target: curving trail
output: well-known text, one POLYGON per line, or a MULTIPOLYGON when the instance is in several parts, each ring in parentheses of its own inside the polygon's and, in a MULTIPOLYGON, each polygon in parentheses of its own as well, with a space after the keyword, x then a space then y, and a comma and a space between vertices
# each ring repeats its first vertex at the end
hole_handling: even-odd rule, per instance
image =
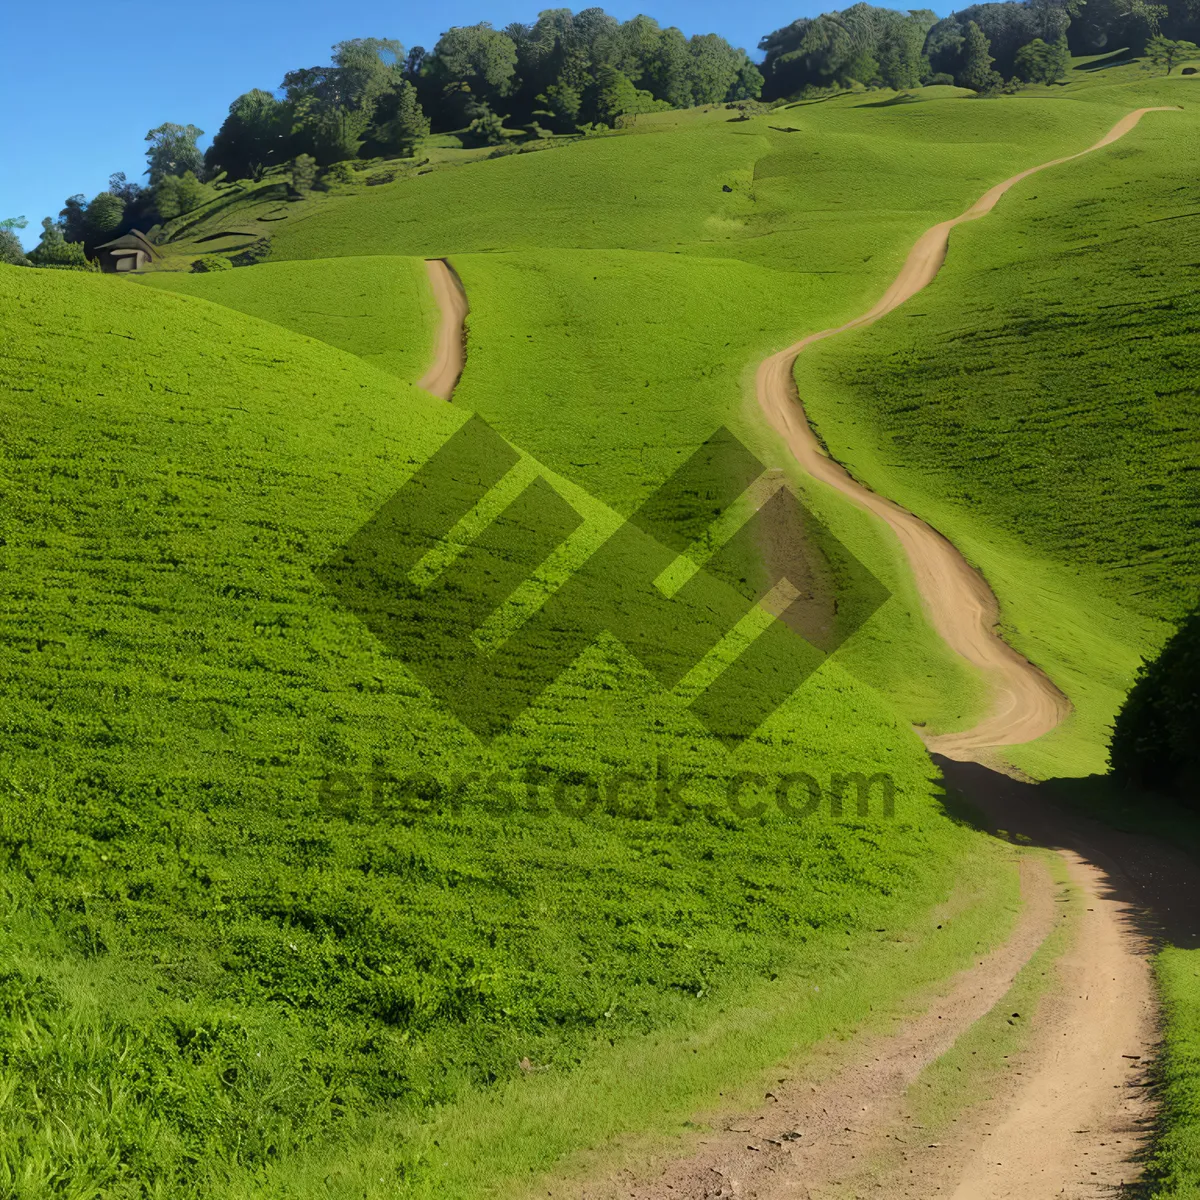
POLYGON ((1038 172, 1073 160, 1113 143, 1133 129, 1147 112, 1173 110, 1163 107, 1138 109, 1119 120, 1107 134, 1086 150, 1030 168, 991 188, 962 215, 929 228, 914 245, 901 270, 878 303, 866 313, 838 327, 811 334, 762 362, 756 377, 757 397, 764 413, 808 473, 836 488, 857 504, 881 517, 896 533, 906 553, 933 626, 950 647, 992 679, 995 696, 991 713, 971 730, 924 738, 930 749, 955 760, 977 760, 986 749, 1032 741, 1053 729, 1070 711, 1070 703, 1045 674, 1005 643, 995 631, 1000 606, 985 580, 944 536, 908 511, 856 481, 841 465, 825 454, 807 420, 793 380, 792 367, 798 355, 815 342, 873 323, 922 290, 935 278, 944 261, 951 231, 959 224, 985 216, 1011 187, 1038 172))
POLYGON ((434 362, 426 373, 419 381, 417 386, 444 400, 449 401, 465 366, 466 348, 465 320, 470 310, 465 291, 457 274, 447 259, 426 260, 426 269, 441 318, 439 323, 434 362))
POLYGON ((949 789, 969 798, 989 831, 1060 852, 1075 892, 1054 897, 1042 864, 1023 861, 1023 915, 1009 942, 952 981, 949 993, 888 1037, 865 1040, 843 1072, 806 1087, 803 1078, 767 1094, 772 1104, 729 1121, 677 1154, 551 1193, 595 1200, 694 1200, 738 1196, 763 1200, 825 1200, 867 1194, 926 1200, 935 1193, 956 1200, 1100 1200, 1138 1179, 1156 1112, 1145 1069, 1155 1055, 1158 1021, 1147 949, 1162 931, 1179 945, 1200 945, 1195 865, 1179 849, 1116 831, 1056 803, 1053 787, 1016 781, 981 764, 986 750, 1035 739, 1053 728, 1071 710, 1066 698, 1043 673, 1009 647, 995 632, 999 604, 987 584, 945 537, 898 505, 866 488, 823 452, 807 421, 791 373, 796 357, 812 343, 878 320, 931 282, 944 261, 951 229, 990 211, 1007 189, 1033 174, 1113 143, 1155 107, 1131 112, 1089 149, 1022 172, 991 189, 959 217, 936 225, 919 238, 896 279, 872 310, 837 328, 812 334, 761 363, 756 390, 763 411, 805 469, 888 523, 902 542, 933 625, 955 651, 990 675, 997 692, 991 713, 971 731, 925 739, 949 789), (1054 977, 1031 1018, 1031 1039, 987 1102, 970 1109, 932 1143, 904 1112, 904 1096, 919 1073, 997 1002, 1044 937, 1064 903, 1072 910, 1070 945, 1047 970, 1054 977))

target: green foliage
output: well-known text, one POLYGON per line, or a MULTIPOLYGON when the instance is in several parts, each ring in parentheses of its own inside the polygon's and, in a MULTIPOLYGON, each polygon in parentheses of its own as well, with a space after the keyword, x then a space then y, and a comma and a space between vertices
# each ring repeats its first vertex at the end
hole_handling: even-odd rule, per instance
POLYGON ((179 175, 163 175, 154 189, 154 200, 157 211, 165 221, 192 211, 214 197, 213 189, 201 182, 191 170, 179 175))
POLYGON ((624 73, 611 66, 603 66, 597 73, 594 113, 596 120, 611 126, 615 125, 618 117, 662 110, 671 107, 664 101, 657 101, 649 91, 636 88, 624 73))
POLYGON ((321 173, 321 184, 335 185, 352 183, 357 180, 357 174, 348 161, 340 161, 332 164, 324 169, 321 173))
POLYGON ((371 124, 371 113, 365 110, 334 106, 310 111, 302 118, 300 128, 317 162, 324 166, 357 158, 371 124))
POLYGON ((150 143, 146 153, 150 186, 156 190, 163 178, 191 173, 196 178, 204 173, 204 158, 196 144, 198 138, 203 136, 203 131, 193 125, 182 126, 174 123, 165 123, 146 133, 145 141, 150 143))
POLYGON ((34 266, 88 271, 96 269, 89 261, 82 243, 65 240, 62 230, 50 217, 43 219, 42 226, 43 230, 38 244, 28 255, 29 260, 34 266))
POLYGON ((228 115, 204 156, 206 167, 212 175, 223 170, 232 179, 252 178, 264 168, 283 161, 289 147, 291 116, 288 106, 266 91, 255 89, 240 96, 230 105, 228 115))
POLYGON ((756 100, 761 96, 765 82, 761 70, 746 56, 739 66, 736 74, 727 94, 727 99, 731 101, 747 101, 756 100))
POLYGON ((375 105, 386 92, 402 83, 403 46, 395 39, 360 38, 342 41, 332 47, 332 60, 339 77, 339 102, 350 108, 372 113, 375 105))
POLYGON ((292 186, 296 193, 302 196, 307 195, 312 189, 316 181, 318 166, 317 162, 311 155, 301 154, 292 162, 291 175, 292 186))
POLYGON ((929 10, 911 10, 907 15, 861 2, 841 12, 824 13, 815 18, 802 18, 762 39, 760 46, 767 54, 762 68, 766 78, 765 96, 773 98, 799 93, 804 87, 846 86, 855 81, 865 83, 877 80, 895 88, 913 87, 927 68, 924 51, 926 33, 937 19, 929 10))
POLYGON ((1148 1165, 1150 1193, 1156 1200, 1186 1200, 1200 1192, 1200 984, 1200 951, 1169 946, 1160 951, 1155 960, 1155 972, 1163 1002, 1164 1035, 1158 1073, 1162 1099, 1161 1131, 1155 1141, 1148 1165))
POLYGON ((1027 82, 1046 84, 1054 83, 1063 78, 1069 65, 1070 57, 1065 37, 1053 45, 1048 45, 1039 38, 1018 50, 1015 62, 1016 75, 1027 82))
POLYGON ((374 141, 385 152, 407 157, 413 156, 419 142, 430 134, 430 124, 421 107, 416 89, 408 80, 402 80, 391 95, 386 112, 377 107, 374 141))
POLYGON ((1143 662, 1133 686, 1116 719, 1109 751, 1112 772, 1124 783, 1178 794, 1185 803, 1200 810, 1200 607, 1185 619, 1154 660, 1143 662))
POLYGON ((87 200, 85 195, 81 193, 69 197, 59 214, 57 223, 67 242, 84 242, 86 234, 86 220, 87 200))
POLYGON ((928 18, 933 14, 914 11, 897 21, 887 22, 880 37, 878 54, 880 80, 886 86, 899 91, 919 86, 922 77, 929 71, 929 62, 924 52, 926 36, 932 23, 928 18))
POLYGON ((192 266, 193 273, 205 273, 225 271, 232 269, 233 264, 227 256, 218 254, 206 254, 195 260, 192 266))
POLYGON ((125 213, 125 201, 120 197, 108 191, 97 194, 88 204, 84 221, 85 240, 92 246, 114 237, 122 225, 125 213))
POLYGON ((491 110, 486 110, 472 121, 463 135, 463 143, 467 146, 496 146, 504 144, 506 139, 502 118, 491 110))
POLYGON ((27 266, 31 265, 16 231, 26 228, 28 224, 25 216, 0 220, 0 263, 17 266, 27 266))
POLYGON ((1151 62, 1165 67, 1165 73, 1169 75, 1175 64, 1200 55, 1200 47, 1189 41, 1171 40, 1160 35, 1152 37, 1147 46, 1146 53, 1151 62))
POLYGON ((964 63, 957 80, 958 85, 982 92, 994 89, 999 75, 990 68, 994 60, 990 53, 990 43, 978 24, 971 20, 966 27, 964 45, 964 63))
MULTIPOLYGON (((1066 32, 1068 20, 1066 8, 1058 4, 1028 4, 1007 2, 976 4, 940 21, 931 10, 910 10, 907 15, 861 2, 841 11, 801 18, 761 39, 760 48, 765 51, 765 96, 775 98, 806 93, 804 89, 849 86, 852 82, 877 83, 899 90, 910 89, 931 74, 962 75, 967 69, 967 33, 973 21, 988 41, 996 69, 1006 77, 1012 74, 1016 51, 1036 38, 1055 44, 1066 32)), ((977 70, 977 90, 993 90, 998 86, 984 68, 977 70)))
POLYGON ((473 26, 453 27, 442 35, 435 47, 427 70, 442 86, 463 84, 483 102, 488 103, 506 96, 511 89, 517 61, 516 45, 507 34, 493 29, 487 21, 473 26))

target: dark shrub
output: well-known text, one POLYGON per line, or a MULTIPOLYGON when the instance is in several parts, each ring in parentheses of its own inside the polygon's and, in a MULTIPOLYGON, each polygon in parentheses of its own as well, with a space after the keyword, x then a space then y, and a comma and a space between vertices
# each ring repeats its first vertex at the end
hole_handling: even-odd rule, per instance
POLYGON ((1154 661, 1144 662, 1116 720, 1109 753, 1112 773, 1125 783, 1178 793, 1190 805, 1200 809, 1200 608, 1185 620, 1154 661))

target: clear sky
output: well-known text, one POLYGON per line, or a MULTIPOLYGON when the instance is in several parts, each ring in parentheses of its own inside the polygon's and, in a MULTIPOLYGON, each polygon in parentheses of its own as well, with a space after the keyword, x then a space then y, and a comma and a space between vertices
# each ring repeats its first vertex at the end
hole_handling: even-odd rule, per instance
MULTIPOLYGON (((548 2, 536 0, 432 0, 383 4, 380 0, 221 0, 153 5, 116 0, 101 4, 59 0, 51 10, 15 3, 5 16, 6 61, 0 91, 6 118, 0 125, 0 218, 23 215, 30 221, 22 236, 27 246, 35 245, 43 216, 56 216, 68 195, 102 191, 111 173, 123 170, 131 180, 142 180, 146 131, 166 121, 195 124, 207 132, 202 147, 215 135, 233 99, 251 88, 275 89, 288 69, 328 63, 331 44, 344 39, 369 36, 398 38, 404 45, 432 47, 445 28, 489 19, 498 29, 513 21, 531 21, 548 2)), ((716 32, 755 55, 758 38, 800 16, 843 5, 806 0, 645 0, 613 0, 602 7, 621 20, 643 12, 686 33, 716 32)))

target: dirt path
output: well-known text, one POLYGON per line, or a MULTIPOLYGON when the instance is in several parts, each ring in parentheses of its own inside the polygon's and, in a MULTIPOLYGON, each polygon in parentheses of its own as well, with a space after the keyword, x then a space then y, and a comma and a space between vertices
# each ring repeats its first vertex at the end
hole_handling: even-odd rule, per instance
POLYGON ((959 1035, 987 1013, 1003 996, 1050 931, 1057 916, 1053 884, 1043 864, 1027 858, 1022 864, 1023 910, 1012 936, 1000 948, 952 981, 949 991, 892 1035, 864 1041, 850 1063, 816 1087, 803 1078, 775 1086, 769 1108, 756 1113, 725 1115, 722 1130, 698 1137, 695 1152, 666 1164, 652 1181, 623 1174, 575 1193, 585 1200, 656 1200, 660 1198, 765 1197, 793 1200, 809 1196, 810 1190, 852 1174, 855 1160, 867 1152, 877 1131, 894 1121, 906 1090, 923 1069, 947 1050, 959 1035))
POLYGON ((449 401, 465 366, 466 350, 464 321, 470 309, 460 278, 446 259, 432 259, 426 261, 427 273, 441 316, 439 324, 433 364, 418 383, 419 387, 442 399, 449 401))
POLYGON ((935 225, 918 239, 897 277, 874 308, 841 326, 811 334, 761 363, 756 380, 757 397, 766 416, 806 470, 889 523, 907 554, 932 625, 951 648, 990 677, 995 691, 992 712, 971 730, 925 738, 930 748, 952 759, 976 759, 985 749, 1031 741, 1053 729, 1070 711, 1069 701, 1043 673, 1005 643, 994 630, 1000 613, 997 601, 984 579, 941 534, 906 510, 857 482, 840 464, 826 455, 809 425, 795 387, 792 370, 796 357, 813 343, 873 323, 926 287, 935 277, 945 259, 950 233, 959 224, 985 216, 1011 187, 1035 173, 1076 159, 1114 142, 1130 131, 1147 112, 1167 110, 1146 108, 1127 115, 1090 149, 1026 170, 993 187, 959 217, 935 225))
POLYGON ((762 363, 756 380, 759 405, 806 470, 889 523, 906 551, 931 622, 949 646, 991 677, 996 693, 991 713, 972 730, 925 739, 950 785, 978 807, 989 826, 1060 851, 1082 906, 1070 949, 1053 964, 1055 978, 1041 1005, 1021 1067, 998 1078, 995 1097, 927 1144, 904 1121, 902 1100, 913 1079, 998 1001, 1052 926, 1055 896, 1043 867, 1027 860, 1023 865, 1024 914, 1011 941, 955 981, 949 994, 892 1036, 860 1047, 859 1059, 821 1086, 780 1088, 769 1108, 724 1121, 725 1131, 698 1141, 692 1152, 638 1173, 621 1175, 572 1193, 593 1200, 618 1196, 649 1200, 740 1196, 776 1200, 811 1200, 867 1194, 925 1199, 936 1194, 959 1200, 1042 1200, 1109 1196, 1134 1179, 1155 1111, 1143 1077, 1156 1045, 1157 1014, 1149 964, 1146 907, 1168 908, 1177 922, 1195 923, 1195 866, 1167 847, 1104 830, 1056 805, 1043 787, 1017 782, 982 765, 989 750, 1034 739, 1054 728, 1070 710, 1068 700, 1043 673, 1009 647, 995 632, 999 605, 987 584, 945 537, 899 506, 861 485, 823 451, 807 421, 791 375, 795 358, 810 344, 877 320, 932 282, 944 260, 952 228, 987 214, 1009 188, 1032 174, 1109 145, 1134 128, 1148 108, 1127 115, 1090 149, 1023 172, 994 187, 959 217, 936 225, 919 238, 896 279, 872 310, 842 326, 808 336, 762 363))

